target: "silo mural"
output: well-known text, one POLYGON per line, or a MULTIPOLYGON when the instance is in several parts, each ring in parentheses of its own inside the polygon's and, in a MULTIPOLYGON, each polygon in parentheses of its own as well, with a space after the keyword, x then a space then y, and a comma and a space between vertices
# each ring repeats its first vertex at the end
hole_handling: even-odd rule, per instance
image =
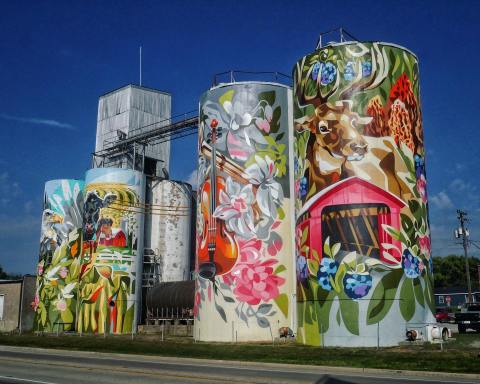
POLYGON ((296 307, 292 300, 294 288, 293 231, 293 205, 290 178, 290 144, 293 140, 291 125, 291 89, 277 84, 249 82, 223 85, 211 89, 202 96, 200 104, 199 157, 197 211, 197 262, 196 266, 195 325, 194 337, 198 340, 238 341, 257 340, 269 340, 277 335, 280 327, 294 328, 292 314, 296 307))
POLYGON ((82 262, 79 275, 80 283, 77 330, 83 332, 120 334, 132 332, 135 328, 140 309, 140 300, 143 245, 143 209, 145 189, 145 176, 134 170, 110 168, 95 168, 86 173, 84 201, 82 262))
POLYGON ((414 55, 401 47, 382 43, 345 43, 326 46, 302 58, 294 68, 295 189, 296 221, 296 253, 299 341, 310 345, 393 345, 404 339, 405 327, 431 321, 434 308, 432 261, 430 255, 430 235, 428 219, 423 135, 419 95, 418 61, 414 55))
POLYGON ((37 267, 37 288, 32 306, 36 313, 35 318, 34 330, 50 332, 58 330, 70 330, 74 328, 77 301, 78 279, 80 268, 82 216, 83 212, 83 180, 49 180, 45 185, 41 229, 39 259, 37 267))

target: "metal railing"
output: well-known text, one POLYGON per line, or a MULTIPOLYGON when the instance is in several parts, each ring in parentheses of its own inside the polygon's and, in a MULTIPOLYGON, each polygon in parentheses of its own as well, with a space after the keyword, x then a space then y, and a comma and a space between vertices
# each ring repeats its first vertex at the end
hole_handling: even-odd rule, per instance
POLYGON ((256 71, 234 70, 229 71, 222 72, 214 75, 213 80, 212 86, 216 86, 222 83, 233 83, 241 81, 252 81, 252 78, 258 77, 260 81, 272 81, 281 83, 285 85, 291 85, 292 81, 292 76, 276 71, 256 71))

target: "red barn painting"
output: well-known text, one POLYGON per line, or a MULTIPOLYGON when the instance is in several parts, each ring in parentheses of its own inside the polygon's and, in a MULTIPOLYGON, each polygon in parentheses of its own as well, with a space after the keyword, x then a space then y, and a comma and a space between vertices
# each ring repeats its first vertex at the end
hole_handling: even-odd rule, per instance
POLYGON ((120 247, 125 248, 127 245, 127 240, 124 232, 120 229, 112 229, 111 233, 110 234, 106 236, 102 233, 100 236, 99 243, 100 245, 109 246, 120 247))
POLYGON ((381 225, 386 224, 400 230, 400 211, 406 204, 396 196, 359 177, 350 177, 324 189, 309 200, 300 213, 297 225, 301 228, 309 227, 307 244, 311 249, 316 250, 321 259, 325 240, 330 237, 330 244, 341 243, 340 251, 349 252, 355 251, 362 255, 377 258, 388 263, 392 262, 384 256, 385 251, 398 260, 402 259, 401 254, 385 248, 382 244, 391 244, 395 246, 401 251, 401 243, 390 236, 381 225))

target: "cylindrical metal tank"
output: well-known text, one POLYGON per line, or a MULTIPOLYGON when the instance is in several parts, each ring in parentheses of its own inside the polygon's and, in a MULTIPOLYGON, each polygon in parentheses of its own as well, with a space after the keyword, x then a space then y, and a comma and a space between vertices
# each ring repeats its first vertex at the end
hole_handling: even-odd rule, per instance
POLYGON ((111 333, 118 334, 135 332, 141 308, 141 285, 144 217, 145 211, 145 176, 140 172, 128 169, 106 168, 98 168, 87 171, 85 180, 82 260, 79 278, 80 284, 77 327, 78 332, 111 333))
POLYGON ((192 279, 187 281, 163 282, 156 285, 152 288, 148 290, 146 297, 146 308, 152 316, 159 318, 161 314, 166 316, 167 311, 172 314, 179 313, 185 313, 186 309, 188 314, 193 310, 195 287, 195 283, 192 279))
POLYGON ((158 281, 163 282, 167 282, 188 280, 190 276, 191 238, 192 214, 192 189, 189 184, 170 180, 153 180, 151 186, 151 214, 150 247, 153 251, 158 265, 158 281))
POLYGON ((74 328, 77 302, 78 282, 78 276, 80 267, 82 219, 83 211, 83 194, 84 182, 80 180, 63 179, 48 181, 45 185, 41 229, 39 257, 37 268, 37 283, 36 292, 33 304, 35 312, 35 319, 34 330, 52 332, 58 329, 70 330, 74 328))
POLYGON ((280 84, 257 82, 242 82, 218 85, 202 95, 200 103, 198 187, 197 201, 196 264, 195 324, 194 339, 205 341, 267 341, 277 336, 280 328, 295 329, 294 320, 295 304, 294 289, 293 200, 293 186, 291 181, 293 162, 291 147, 293 140, 291 96, 291 88, 280 84))
POLYGON ((432 314, 434 310, 433 277, 427 204, 423 133, 419 94, 418 62, 416 56, 406 49, 392 44, 376 42, 349 42, 324 46, 299 60, 293 69, 294 81, 296 252, 298 315, 298 340, 304 344, 317 345, 359 346, 394 345, 405 338, 405 330, 433 320, 432 314))

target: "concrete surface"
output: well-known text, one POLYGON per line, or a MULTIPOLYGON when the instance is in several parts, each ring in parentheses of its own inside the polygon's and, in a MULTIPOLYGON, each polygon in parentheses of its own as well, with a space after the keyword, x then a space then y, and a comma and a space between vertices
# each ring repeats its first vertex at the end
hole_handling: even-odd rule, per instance
POLYGON ((330 377, 349 383, 409 383, 413 384, 446 383, 480 383, 480 375, 464 375, 430 372, 396 371, 354 368, 339 368, 281 364, 221 361, 215 360, 187 359, 100 353, 52 350, 0 346, 0 384, 36 383, 43 384, 112 383, 118 384, 129 383, 223 383, 227 382, 238 383, 315 383, 330 377))

